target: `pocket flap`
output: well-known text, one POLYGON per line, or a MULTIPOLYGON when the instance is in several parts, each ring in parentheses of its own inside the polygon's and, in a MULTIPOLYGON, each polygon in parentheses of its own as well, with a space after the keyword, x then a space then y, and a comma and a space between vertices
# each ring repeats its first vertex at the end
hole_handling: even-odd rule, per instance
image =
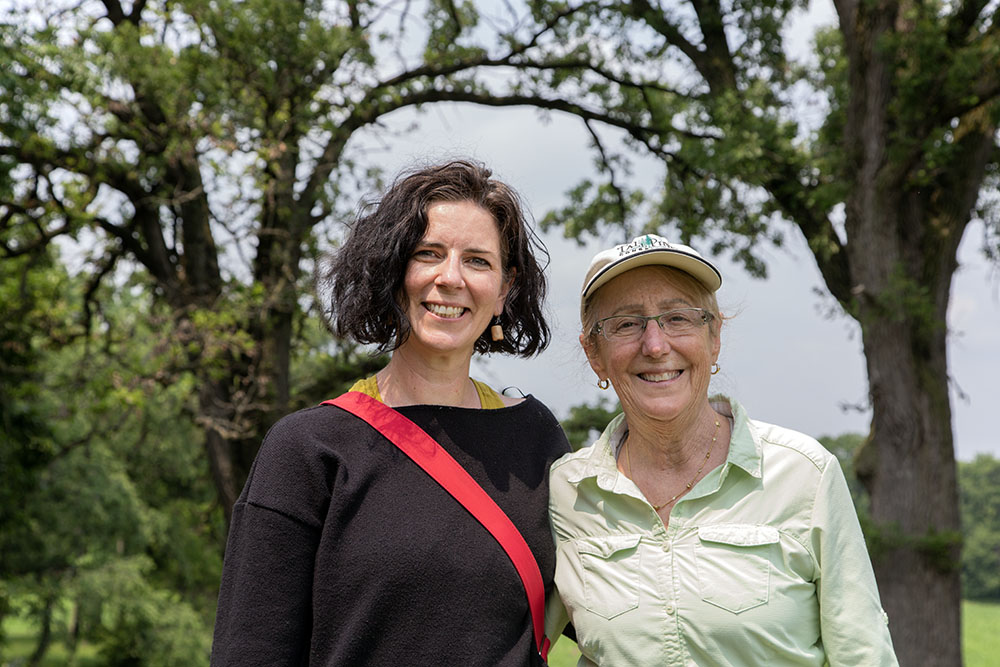
POLYGON ((614 554, 620 551, 636 548, 641 540, 642 535, 613 535, 596 538, 581 538, 576 540, 576 544, 578 552, 606 558, 610 558, 614 554))
POLYGON ((702 541, 719 543, 737 546, 755 546, 775 543, 779 542, 779 534, 777 529, 771 526, 748 524, 714 524, 716 525, 699 526, 698 531, 699 537, 702 541))

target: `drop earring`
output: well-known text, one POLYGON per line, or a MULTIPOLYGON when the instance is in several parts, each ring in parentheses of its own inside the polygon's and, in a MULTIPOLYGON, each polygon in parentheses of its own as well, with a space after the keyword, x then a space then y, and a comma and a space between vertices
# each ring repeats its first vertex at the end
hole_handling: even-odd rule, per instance
POLYGON ((504 340, 504 334, 503 329, 499 321, 499 316, 494 316, 492 325, 490 328, 491 333, 491 337, 494 342, 498 342, 504 340))

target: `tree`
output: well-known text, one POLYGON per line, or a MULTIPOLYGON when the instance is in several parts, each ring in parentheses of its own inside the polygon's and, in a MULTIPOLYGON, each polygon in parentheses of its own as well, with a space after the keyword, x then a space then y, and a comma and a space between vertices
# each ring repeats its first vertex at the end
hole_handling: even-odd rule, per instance
POLYGON ((510 66, 549 26, 543 21, 516 40, 495 24, 479 25, 473 8, 439 0, 428 2, 420 13, 408 4, 269 0, 96 1, 47 3, 43 8, 7 4, 0 28, 0 182, 7 183, 0 206, 0 259, 33 254, 60 235, 81 241, 92 278, 86 289, 86 318, 100 305, 92 298, 100 284, 122 284, 129 274, 143 275, 170 316, 161 325, 176 352, 159 372, 164 379, 193 370, 199 398, 194 410, 221 505, 228 513, 241 488, 265 427, 290 407, 290 361, 305 315, 318 309, 305 298, 311 261, 354 203, 355 194, 374 182, 360 157, 348 148, 351 138, 393 111, 480 90, 470 72, 510 66), (492 41, 489 49, 474 45, 471 34, 492 41))
POLYGON ((593 405, 585 404, 577 405, 570 408, 570 413, 567 418, 561 421, 561 425, 573 450, 589 445, 596 437, 600 435, 608 424, 621 410, 616 400, 613 405, 603 397, 593 405))
POLYGON ((869 499, 865 490, 858 479, 854 467, 858 452, 864 445, 867 439, 864 435, 853 433, 846 433, 835 437, 818 437, 819 441, 823 446, 837 457, 843 471, 848 484, 853 502, 861 520, 863 528, 870 527, 869 510, 869 499))
POLYGON ((983 453, 970 462, 959 462, 959 482, 961 501, 961 511, 965 544, 963 556, 963 592, 966 598, 1000 600, 1000 460, 983 453))
POLYGON ((40 473, 53 456, 52 433, 48 420, 46 406, 40 404, 41 382, 39 363, 43 353, 34 334, 38 328, 48 328, 59 319, 52 314, 61 310, 59 283, 47 252, 30 259, 25 258, 0 264, 0 468, 3 472, 4 483, 0 489, 0 575, 0 644, 3 640, 3 619, 10 609, 9 594, 4 583, 18 567, 16 555, 22 546, 17 538, 31 521, 24 509, 24 500, 38 487, 40 473))
MULTIPOLYGON (((625 239, 637 231, 672 229, 683 242, 700 235, 712 239, 715 253, 730 249, 752 272, 765 273, 757 249, 767 241, 779 245, 789 229, 805 238, 832 297, 860 325, 868 372, 872 430, 856 461, 857 473, 870 494, 872 519, 884 551, 874 564, 901 664, 960 665, 960 530, 946 351, 946 317, 958 246, 972 219, 985 222, 984 248, 994 259, 1000 249, 997 190, 1000 180, 997 126, 1000 121, 1000 30, 993 3, 981 0, 919 2, 835 0, 837 27, 816 34, 814 60, 794 63, 788 56, 783 30, 793 12, 807 4, 798 0, 664 3, 639 1, 588 3, 559 23, 550 58, 561 55, 564 62, 541 80, 525 81, 522 95, 494 96, 493 104, 525 104, 544 97, 549 106, 580 115, 591 131, 606 183, 584 183, 570 194, 570 205, 546 218, 573 236, 624 225, 625 239), (601 131, 601 123, 623 129, 629 146, 660 157, 667 168, 662 190, 653 201, 628 186, 628 162, 601 131)), ((532 3, 540 21, 561 5, 532 3)))
POLYGON ((30 379, 4 368, 5 388, 11 388, 12 416, 31 414, 41 427, 23 428, 24 419, 7 421, 2 443, 4 474, 14 484, 4 486, 4 519, 0 533, 0 586, 38 626, 36 646, 28 664, 40 664, 51 643, 64 636, 71 652, 80 638, 99 642, 113 665, 129 659, 151 664, 184 664, 203 662, 208 650, 207 620, 211 617, 221 565, 220 542, 223 525, 204 466, 194 423, 183 417, 182 405, 190 400, 192 377, 163 386, 152 380, 162 351, 147 297, 140 289, 94 295, 100 303, 99 324, 87 333, 78 321, 81 279, 69 278, 61 266, 30 262, 27 256, 3 262, 1 269, 5 329, 23 329, 19 338, 8 341, 17 355, 4 355, 22 364, 31 356, 30 379), (22 271, 18 277, 6 275, 8 271, 22 271))

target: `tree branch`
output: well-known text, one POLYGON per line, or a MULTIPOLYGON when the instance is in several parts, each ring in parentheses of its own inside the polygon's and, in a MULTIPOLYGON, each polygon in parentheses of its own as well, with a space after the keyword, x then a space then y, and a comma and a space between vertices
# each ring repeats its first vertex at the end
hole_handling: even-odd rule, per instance
MULTIPOLYGON (((612 163, 605 149, 602 141, 592 125, 593 121, 584 119, 584 125, 591 136, 595 147, 598 151, 601 163, 603 166, 602 170, 609 174, 609 184, 614 192, 620 219, 628 233, 628 208, 625 202, 625 197, 615 179, 616 173, 612 163)), ((626 233, 626 238, 631 238, 631 234, 626 233)))
POLYGON ((124 255, 126 245, 120 244, 118 248, 107 253, 99 264, 97 269, 87 282, 83 296, 83 306, 84 318, 83 327, 86 332, 90 332, 90 328, 93 314, 92 305, 100 303, 95 296, 104 278, 112 272, 118 259, 124 255))
POLYGON ((701 74, 714 94, 727 89, 735 88, 735 71, 722 24, 722 15, 717 5, 712 5, 704 0, 695 0, 691 3, 699 17, 704 38, 704 51, 684 37, 679 28, 669 21, 660 9, 654 7, 646 0, 634 0, 630 5, 632 18, 643 22, 663 37, 667 42, 680 50, 701 74))
POLYGON ((724 11, 719 5, 718 0, 692 0, 692 4, 698 17, 698 22, 703 35, 704 52, 699 52, 704 62, 699 68, 714 93, 736 89, 736 70, 726 36, 723 19, 724 11))
POLYGON ((953 48, 957 48, 965 44, 970 32, 990 0, 964 0, 956 11, 949 19, 946 33, 949 43, 953 48))
POLYGON ((556 13, 538 28, 527 41, 514 45, 507 53, 500 57, 490 57, 485 54, 461 58, 449 63, 441 63, 425 64, 400 73, 375 85, 374 89, 397 87, 420 77, 434 78, 445 77, 459 72, 481 67, 513 66, 515 58, 535 46, 543 35, 552 30, 559 21, 581 10, 587 4, 576 7, 568 7, 556 13))

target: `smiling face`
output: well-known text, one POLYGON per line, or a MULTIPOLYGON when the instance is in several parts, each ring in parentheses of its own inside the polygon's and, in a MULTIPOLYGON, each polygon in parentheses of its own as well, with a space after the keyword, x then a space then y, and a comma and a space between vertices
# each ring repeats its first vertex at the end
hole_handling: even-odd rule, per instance
POLYGON ((427 227, 423 237, 414 250, 406 270, 404 281, 404 304, 411 327, 410 335, 402 347, 423 355, 443 355, 460 354, 471 358, 476 341, 487 327, 492 317, 501 313, 511 281, 504 279, 500 241, 496 222, 489 212, 469 201, 434 202, 427 208, 427 227))
MULTIPOLYGON (((649 419, 660 421, 672 421, 676 419, 694 419, 706 403, 712 364, 719 358, 720 342, 717 326, 702 326, 682 335, 668 336, 652 320, 638 339, 625 342, 610 342, 600 335, 580 337, 592 368, 600 379, 610 379, 628 420, 649 419)), ((700 307, 697 297, 684 290, 668 271, 660 267, 647 266, 631 270, 613 279, 595 293, 592 307, 595 320, 616 315, 656 315, 672 309, 700 307)))

